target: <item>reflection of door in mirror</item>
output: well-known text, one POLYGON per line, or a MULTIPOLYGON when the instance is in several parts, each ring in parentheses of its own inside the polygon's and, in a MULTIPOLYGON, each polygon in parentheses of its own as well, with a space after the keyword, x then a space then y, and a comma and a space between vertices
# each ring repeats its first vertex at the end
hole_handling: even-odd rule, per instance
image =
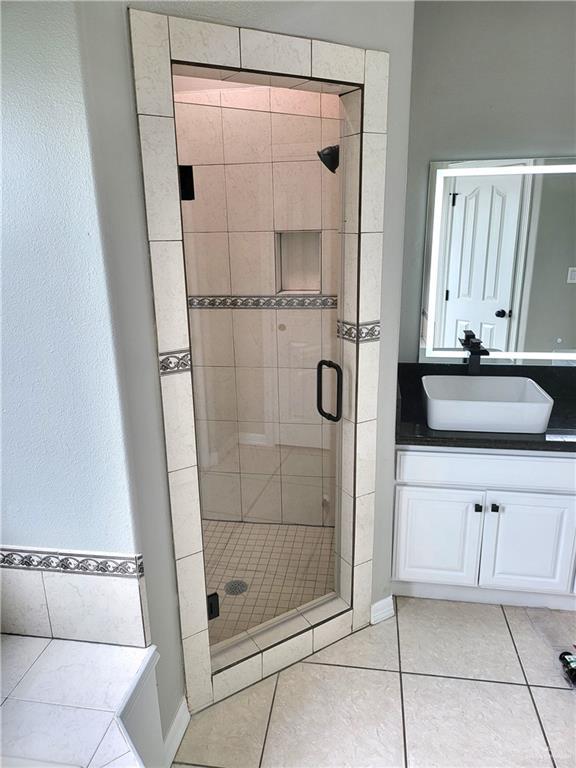
POLYGON ((512 351, 515 347, 512 330, 512 309, 517 241, 523 203, 522 197, 524 178, 520 176, 489 176, 467 177, 455 177, 445 186, 443 206, 445 213, 443 246, 440 251, 445 262, 439 266, 444 273, 444 279, 439 281, 438 307, 439 311, 435 343, 436 347, 453 348, 459 346, 458 339, 466 328, 472 328, 488 348, 512 351))

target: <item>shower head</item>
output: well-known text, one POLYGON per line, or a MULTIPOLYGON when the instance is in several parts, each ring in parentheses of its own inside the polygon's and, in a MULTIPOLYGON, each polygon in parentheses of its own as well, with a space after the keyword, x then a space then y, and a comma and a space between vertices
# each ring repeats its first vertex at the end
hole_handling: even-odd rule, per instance
POLYGON ((326 168, 334 174, 339 166, 339 145, 332 145, 334 146, 329 146, 317 151, 318 157, 326 168))

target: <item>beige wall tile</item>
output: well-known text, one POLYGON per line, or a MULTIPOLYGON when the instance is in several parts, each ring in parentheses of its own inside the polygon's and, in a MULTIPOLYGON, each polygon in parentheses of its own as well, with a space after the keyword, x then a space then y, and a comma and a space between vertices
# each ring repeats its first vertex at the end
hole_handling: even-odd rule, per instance
POLYGON ((194 366, 234 366, 233 332, 232 321, 232 311, 225 309, 214 310, 208 309, 191 309, 189 313, 192 359, 194 366))
POLYGON ((290 524, 322 525, 322 479, 318 477, 292 476, 282 477, 282 522, 290 524))
POLYGON ((218 701, 256 682, 262 678, 262 656, 259 654, 214 675, 213 680, 214 700, 218 701))
POLYGON ((214 420, 235 421, 237 417, 235 371, 233 367, 208 366, 195 366, 193 374, 194 406, 197 420, 214 420))
POLYGON ((284 74, 310 76, 311 72, 311 41, 307 39, 275 34, 249 29, 241 29, 242 66, 248 69, 256 69, 268 72, 278 72, 284 74))
POLYGON ((258 309, 252 310, 240 309, 232 311, 233 316, 235 361, 237 366, 250 367, 275 367, 277 363, 276 310, 266 310, 258 309))
MULTIPOLYGON (((245 88, 222 89, 221 93, 221 103, 222 107, 270 112, 270 89, 265 86, 261 87, 253 86, 245 88)), ((243 72, 244 77, 249 73, 243 72)))
POLYGON ((206 591, 205 587, 203 554, 200 552, 180 559, 176 562, 182 638, 188 637, 208 628, 207 627, 206 591))
POLYGON ((375 468, 377 422, 373 420, 359 423, 357 427, 356 466, 356 496, 362 496, 374 491, 375 487, 375 468))
POLYGON ((226 190, 228 206, 228 231, 273 231, 272 174, 272 170, 269 164, 262 163, 237 165, 226 165, 226 190))
POLYGON ((236 368, 237 385, 238 416, 240 421, 279 422, 278 397, 278 376, 276 368, 250 368, 236 368))
POLYGON ((302 230, 320 230, 322 226, 321 211, 321 164, 317 162, 282 162, 273 164, 274 184, 274 226, 277 231, 302 230))
POLYGON ((170 471, 196 465, 196 451, 191 377, 187 372, 161 377, 162 400, 168 469, 170 471))
POLYGON ((197 421, 196 428, 198 447, 198 466, 203 471, 226 472, 239 472, 238 426, 236 421, 210 421, 197 421))
POLYGON ((320 118, 301 115, 278 114, 271 114, 272 128, 272 158, 276 161, 289 160, 293 161, 310 160, 318 162, 317 151, 322 147, 321 122, 320 118))
POLYGON ((171 80, 171 69, 168 33, 168 18, 163 15, 129 9, 129 12, 137 108, 139 114, 172 116, 173 112, 171 80))
POLYGON ((389 64, 389 53, 371 50, 366 50, 365 73, 364 122, 364 130, 368 132, 387 132, 387 111, 389 64))
POLYGON ((233 295, 272 295, 276 292, 275 240, 273 232, 229 232, 230 263, 232 291, 233 295))
POLYGON ((383 249, 383 235, 379 233, 369 233, 361 235, 360 280, 360 303, 359 322, 379 321, 381 313, 381 284, 383 249))
POLYGON ((43 576, 42 572, 3 569, 0 582, 2 599, 1 632, 27 635, 52 637, 43 583, 43 576))
POLYGON ((224 163, 224 153, 222 119, 222 112, 220 107, 178 103, 175 106, 175 114, 178 161, 180 165, 206 165, 215 164, 220 165, 224 163))
POLYGON ((359 83, 364 83, 364 49, 321 41, 312 40, 312 77, 341 81, 359 83))
POLYGON ((158 347, 160 353, 184 349, 189 346, 184 265, 182 251, 182 244, 177 241, 172 242, 151 242, 150 247, 150 253, 152 273, 158 347))
POLYGON ((270 92, 270 107, 272 112, 320 117, 321 113, 321 95, 313 92, 283 88, 272 88, 270 92))
POLYGON ((238 473, 200 472, 201 509, 203 518, 223 520, 241 520, 241 498, 240 477, 238 473))
POLYGON ((174 122, 172 118, 140 115, 139 122, 148 234, 150 240, 177 240, 181 238, 181 231, 178 176, 174 130, 174 122))
POLYGON ((238 28, 234 27, 174 17, 169 17, 171 55, 174 60, 195 63, 203 63, 222 66, 240 67, 239 32, 238 28))
POLYGON ((354 565, 359 565, 368 560, 372 560, 373 552, 374 505, 374 494, 368 494, 368 495, 356 498, 355 540, 354 545, 354 565))
POLYGON ((362 124, 362 92, 359 88, 344 94, 340 97, 341 107, 341 136, 350 136, 360 133, 362 124))
POLYGON ((277 310, 278 366, 290 368, 315 368, 321 356, 322 330, 322 321, 321 310, 290 310, 277 310))
MULTIPOLYGON (((316 369, 281 368, 279 374, 280 422, 287 423, 319 424, 321 420, 316 408, 316 369)), ((325 402, 329 402, 327 397, 325 402)))
POLYGON ((372 590, 372 561, 370 560, 355 567, 353 575, 353 629, 354 631, 370 623, 371 600, 372 590))
POLYGON ((281 472, 283 476, 309 476, 322 477, 323 473, 322 436, 322 426, 305 424, 280 424, 281 461, 281 472))
POLYGON ((314 653, 325 647, 343 638, 351 633, 352 616, 352 612, 349 611, 314 628, 314 653))
POLYGON ((266 676, 293 664, 311 654, 313 650, 313 644, 312 629, 298 635, 268 650, 264 651, 262 655, 263 675, 266 676))
POLYGON ((358 204, 360 188, 360 134, 343 138, 341 145, 341 164, 343 177, 342 184, 343 208, 343 231, 347 233, 358 232, 359 222, 359 215, 358 204))
POLYGON ((379 363, 380 341, 372 341, 359 344, 358 375, 358 391, 357 418, 359 422, 369 421, 377 418, 378 404, 379 363))
POLYGON ((240 458, 241 473, 253 473, 278 474, 280 469, 280 448, 279 425, 274 423, 252 422, 239 422, 240 458))
POLYGON ((184 247, 186 270, 187 288, 190 295, 230 295, 230 267, 228 243, 228 235, 225 231, 220 233, 184 233, 184 247))
POLYGON ((144 629, 140 598, 138 579, 132 578, 51 572, 47 572, 43 575, 50 621, 54 637, 90 642, 140 646, 145 646, 144 629))
POLYGON ((242 500, 242 520, 249 522, 265 522, 280 523, 282 519, 281 482, 279 475, 269 474, 247 474, 243 473, 241 478, 242 500))
POLYGON ((222 118, 224 137, 224 155, 226 164, 241 163, 263 163, 271 161, 271 122, 270 113, 245 109, 222 109, 222 118))
POLYGON ((168 473, 174 546, 176 559, 198 552, 202 550, 202 538, 198 476, 198 472, 196 466, 168 473))
POLYGON ((362 232, 382 232, 384 217, 384 197, 385 191, 384 187, 386 167, 386 154, 387 138, 385 134, 374 134, 364 133, 363 137, 362 188, 362 201, 361 228, 362 232))
POLYGON ((184 232, 226 232, 228 228, 227 219, 227 208, 224 166, 219 165, 194 166, 195 199, 191 201, 181 201, 183 228, 184 232))
POLYGON ((196 712, 212 703, 212 694, 211 671, 208 630, 205 630, 183 640, 183 648, 188 706, 191 712, 196 712))

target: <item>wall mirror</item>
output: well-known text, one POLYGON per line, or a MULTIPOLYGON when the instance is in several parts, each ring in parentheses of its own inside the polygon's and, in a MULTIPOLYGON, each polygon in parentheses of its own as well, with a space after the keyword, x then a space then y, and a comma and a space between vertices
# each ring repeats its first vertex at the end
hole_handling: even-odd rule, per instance
POLYGON ((420 361, 451 362, 464 356, 459 341, 465 329, 473 330, 490 352, 487 363, 535 363, 576 365, 576 158, 531 158, 525 159, 431 163, 429 184, 420 343, 420 361))

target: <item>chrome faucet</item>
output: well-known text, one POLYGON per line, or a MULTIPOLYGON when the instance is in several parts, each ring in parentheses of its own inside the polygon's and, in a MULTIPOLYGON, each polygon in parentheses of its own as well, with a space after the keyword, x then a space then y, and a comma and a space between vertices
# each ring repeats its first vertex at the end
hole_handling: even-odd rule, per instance
POLYGON ((467 371, 468 375, 479 375, 481 366, 481 356, 489 356, 489 350, 484 347, 481 340, 475 336, 474 332, 470 330, 465 330, 463 338, 458 339, 463 348, 468 351, 467 366, 467 371))

